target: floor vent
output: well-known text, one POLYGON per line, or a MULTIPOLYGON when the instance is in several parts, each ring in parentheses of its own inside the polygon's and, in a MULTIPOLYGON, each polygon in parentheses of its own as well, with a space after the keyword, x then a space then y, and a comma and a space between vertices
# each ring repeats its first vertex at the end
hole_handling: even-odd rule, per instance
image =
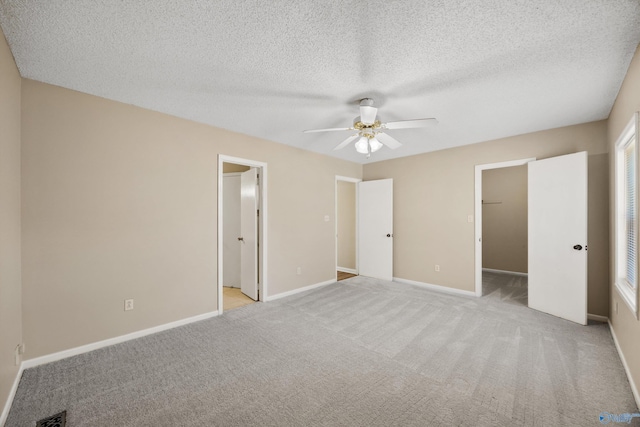
POLYGON ((42 419, 37 422, 36 427, 66 427, 66 411, 64 411, 59 413, 42 419))

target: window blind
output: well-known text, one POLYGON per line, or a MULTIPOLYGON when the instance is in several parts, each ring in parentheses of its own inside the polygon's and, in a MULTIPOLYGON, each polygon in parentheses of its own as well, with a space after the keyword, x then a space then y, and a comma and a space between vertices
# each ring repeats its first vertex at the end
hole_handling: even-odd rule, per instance
POLYGON ((625 189, 624 193, 625 203, 626 230, 625 234, 626 238, 626 267, 625 265, 626 279, 635 290, 637 273, 636 269, 637 263, 636 218, 636 150, 635 141, 633 138, 630 143, 624 149, 624 182, 625 189))

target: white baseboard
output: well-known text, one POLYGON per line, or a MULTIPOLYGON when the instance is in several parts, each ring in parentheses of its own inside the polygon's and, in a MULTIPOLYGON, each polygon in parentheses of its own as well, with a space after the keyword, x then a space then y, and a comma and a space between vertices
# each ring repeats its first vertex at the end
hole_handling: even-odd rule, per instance
POLYGON ((337 270, 337 271, 354 274, 358 274, 356 270, 354 269, 343 267, 339 267, 338 265, 337 270))
POLYGON ((266 301, 271 301, 282 298, 297 294, 303 292, 307 291, 331 284, 336 283, 335 278, 330 280, 326 281, 307 286, 289 291, 266 297, 266 301))
POLYGON ((636 406, 640 408, 640 395, 637 388, 632 376, 628 365, 620 346, 614 330, 609 319, 608 324, 619 356, 622 362, 627 377, 631 387, 633 396, 636 403, 636 406))
POLYGON ((30 368, 88 352, 112 345, 124 342, 156 333, 213 317, 219 315, 218 311, 214 311, 161 325, 120 336, 89 344, 54 353, 32 359, 24 360, 23 365, 24 369, 30 368))
POLYGON ((598 322, 608 323, 609 320, 608 317, 599 315, 592 314, 588 313, 587 315, 587 319, 589 320, 600 321, 598 322))
POLYGON ((528 276, 528 273, 518 272, 503 270, 494 269, 486 268, 482 268, 482 271, 485 272, 498 273, 505 274, 509 274, 523 276, 528 276))
POLYGON ((475 291, 469 291, 438 285, 421 282, 405 279, 394 277, 393 281, 397 282, 416 286, 432 290, 439 292, 453 294, 458 295, 471 296, 476 297, 475 291))
POLYGON ((19 384, 22 374, 24 370, 24 363, 21 363, 8 396, 1 414, 0 415, 0 426, 4 426, 5 424, 11 407, 19 384))

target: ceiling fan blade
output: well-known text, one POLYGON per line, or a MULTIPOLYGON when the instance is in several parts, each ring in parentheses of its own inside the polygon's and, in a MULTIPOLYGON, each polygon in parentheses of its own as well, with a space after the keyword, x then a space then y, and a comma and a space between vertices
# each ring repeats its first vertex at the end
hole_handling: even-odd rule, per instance
POLYGON ((369 125, 374 124, 377 112, 377 108, 370 106, 365 105, 361 105, 360 108, 360 118, 361 122, 367 125, 369 125))
POLYGON ((308 130, 304 130, 303 133, 311 133, 320 132, 333 131, 337 131, 354 130, 354 128, 327 128, 325 129, 320 129, 308 130))
POLYGON ((360 137, 361 136, 357 134, 352 136, 351 136, 346 139, 335 147, 333 150, 339 150, 345 147, 360 137))
POLYGON ((438 123, 437 119, 433 118, 422 118, 424 119, 404 120, 385 123, 381 126, 386 129, 399 129, 418 128, 427 127, 438 123))
POLYGON ((387 134, 383 133, 378 133, 377 135, 376 133, 376 138, 383 144, 387 146, 388 148, 393 149, 399 148, 402 144, 394 138, 387 134))

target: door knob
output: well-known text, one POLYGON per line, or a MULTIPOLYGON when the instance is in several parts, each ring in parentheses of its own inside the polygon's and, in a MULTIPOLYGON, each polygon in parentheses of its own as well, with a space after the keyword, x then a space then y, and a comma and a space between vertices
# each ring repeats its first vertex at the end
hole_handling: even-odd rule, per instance
POLYGON ((582 250, 583 247, 581 245, 577 244, 578 245, 574 245, 573 248, 574 249, 580 251, 578 250, 582 250))
POLYGON ((237 237, 238 241, 240 241, 244 242, 244 238, 242 237, 238 237, 238 239, 237 237))
POLYGON ((387 234, 386 237, 392 237, 392 235, 391 234, 387 234))

